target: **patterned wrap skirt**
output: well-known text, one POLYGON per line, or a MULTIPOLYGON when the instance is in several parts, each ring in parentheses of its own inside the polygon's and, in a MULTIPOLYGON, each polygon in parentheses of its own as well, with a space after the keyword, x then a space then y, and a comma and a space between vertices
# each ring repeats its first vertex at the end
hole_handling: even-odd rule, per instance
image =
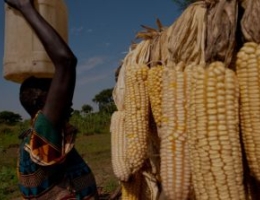
POLYGON ((60 133, 56 131, 46 117, 40 112, 39 112, 33 120, 31 128, 24 132, 21 137, 22 141, 20 146, 18 164, 18 170, 19 188, 24 199, 51 200, 76 200, 95 199, 97 195, 97 189, 94 176, 90 168, 82 158, 74 147, 74 145, 76 134, 76 130, 72 125, 67 124, 63 131, 60 133))

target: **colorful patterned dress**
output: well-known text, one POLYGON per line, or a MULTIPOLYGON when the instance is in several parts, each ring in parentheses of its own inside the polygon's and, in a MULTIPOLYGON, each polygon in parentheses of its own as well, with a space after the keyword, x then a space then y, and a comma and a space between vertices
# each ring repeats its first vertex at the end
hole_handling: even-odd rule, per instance
POLYGON ((32 123, 32 127, 30 129, 23 133, 21 137, 22 141, 20 148, 18 166, 19 187, 24 199, 51 200, 71 200, 75 199, 79 200, 92 199, 97 193, 97 189, 94 177, 89 167, 74 148, 74 144, 77 130, 68 124, 62 133, 58 133, 52 126, 52 125, 44 115, 40 111, 36 116, 32 123))

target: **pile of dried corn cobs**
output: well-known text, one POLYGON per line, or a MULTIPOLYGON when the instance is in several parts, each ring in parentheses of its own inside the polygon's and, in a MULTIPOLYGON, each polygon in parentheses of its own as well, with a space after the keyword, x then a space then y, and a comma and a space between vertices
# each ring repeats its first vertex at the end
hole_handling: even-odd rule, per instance
POLYGON ((122 63, 113 95, 118 110, 114 112, 111 121, 112 163, 114 172, 122 185, 122 199, 180 200, 255 200, 260 198, 260 69, 260 0, 205 0, 192 3, 170 27, 164 27, 157 20, 158 30, 143 26, 145 31, 138 33, 137 38, 141 39, 139 43, 132 45, 122 63))

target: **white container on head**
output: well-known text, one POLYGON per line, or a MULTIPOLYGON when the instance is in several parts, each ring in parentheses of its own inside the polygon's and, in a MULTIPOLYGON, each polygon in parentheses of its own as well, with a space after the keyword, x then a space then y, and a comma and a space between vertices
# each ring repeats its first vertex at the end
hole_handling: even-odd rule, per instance
MULTIPOLYGON (((11 81, 21 83, 27 78, 31 76, 42 78, 51 78, 54 73, 54 66, 37 36, 19 12, 13 9, 6 5, 5 8, 5 35, 3 67, 3 75, 5 79, 11 81)), ((44 18, 53 26, 66 42, 68 42, 68 17, 67 8, 63 0, 34 0, 35 7, 44 18)))

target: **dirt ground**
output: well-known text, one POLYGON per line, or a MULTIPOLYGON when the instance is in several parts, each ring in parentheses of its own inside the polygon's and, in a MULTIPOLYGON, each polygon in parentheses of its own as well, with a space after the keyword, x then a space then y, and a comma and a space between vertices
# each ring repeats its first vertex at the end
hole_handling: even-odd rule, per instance
MULTIPOLYGON (((111 162, 111 156, 110 137, 108 133, 103 135, 86 136, 82 136, 77 139, 76 147, 84 159, 88 164, 94 173, 98 188, 100 196, 100 200, 119 200, 121 195, 121 189, 118 181, 113 173, 111 162)), ((16 166, 19 145, 12 145, 6 149, 1 152, 0 162, 2 166, 16 166)), ((18 197, 19 193, 17 189, 15 189, 18 186, 13 186, 14 190, 11 200, 15 200, 22 199, 18 197)))

